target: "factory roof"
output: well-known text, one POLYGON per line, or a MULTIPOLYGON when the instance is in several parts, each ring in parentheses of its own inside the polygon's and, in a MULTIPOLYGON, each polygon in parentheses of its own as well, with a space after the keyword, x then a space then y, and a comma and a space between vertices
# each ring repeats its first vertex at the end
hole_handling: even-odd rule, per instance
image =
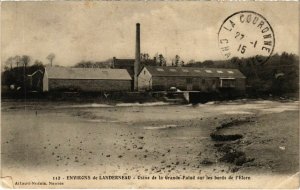
POLYGON ((213 68, 209 68, 189 67, 161 67, 145 66, 146 69, 150 72, 152 76, 159 76, 163 77, 165 76, 186 77, 210 77, 229 78, 247 78, 237 69, 233 69, 213 68))
POLYGON ((131 80, 131 78, 127 70, 125 69, 113 69, 93 68, 79 68, 59 67, 46 67, 45 69, 45 73, 49 79, 91 79, 112 80, 131 80))

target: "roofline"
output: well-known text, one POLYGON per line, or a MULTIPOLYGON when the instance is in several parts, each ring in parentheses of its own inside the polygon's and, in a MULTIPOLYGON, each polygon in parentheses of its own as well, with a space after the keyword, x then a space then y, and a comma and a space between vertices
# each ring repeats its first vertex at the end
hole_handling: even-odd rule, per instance
POLYGON ((86 68, 78 67, 59 67, 51 66, 53 67, 49 66, 46 66, 45 69, 49 69, 48 70, 52 68, 59 69, 83 69, 98 70, 111 70, 109 71, 114 70, 124 70, 128 71, 126 69, 122 69, 116 68, 118 69, 106 68, 99 68, 95 67, 95 68, 90 67, 86 68))
POLYGON ((133 80, 131 79, 104 79, 90 78, 83 79, 79 78, 80 79, 68 78, 58 78, 48 77, 48 79, 52 79, 67 80, 133 80))
MULTIPOLYGON (((224 78, 228 79, 229 78, 217 76, 199 76, 189 75, 181 76, 167 75, 150 75, 153 77, 177 77, 175 78, 183 77, 198 78, 224 78)), ((234 77, 239 79, 244 78, 248 78, 246 77, 242 76, 244 77, 234 77)))
MULTIPOLYGON (((237 71, 243 76, 237 77, 235 78, 247 78, 239 69, 235 69, 221 68, 211 68, 195 67, 174 67, 170 66, 172 67, 166 66, 143 66, 143 67, 139 73, 137 74, 139 75, 141 71, 145 68, 149 67, 158 68, 180 68, 195 69, 212 69, 219 70, 217 69, 222 70, 230 70, 237 71)), ((174 76, 166 75, 157 75, 155 76, 168 77, 174 77, 174 76)), ((176 76, 177 77, 188 77, 188 75, 184 76, 176 76)), ((219 78, 221 77, 212 77, 214 78, 219 78)), ((204 76, 207 77, 211 77, 213 76, 204 76)), ((149 70, 148 71, 151 73, 149 70)), ((189 76, 192 77, 194 76, 189 76)), ((198 77, 197 75, 196 77, 198 77)), ((201 77, 200 75, 199 77, 201 77)), ((204 77, 203 75, 202 77, 204 77)))
MULTIPOLYGON (((127 80, 129 81, 133 79, 127 70, 128 69, 120 69, 102 68, 83 68, 65 67, 45 67, 45 73, 48 73, 52 68, 55 69, 60 69, 62 68, 64 70, 76 69, 81 70, 92 70, 97 72, 100 71, 108 71, 108 72, 116 74, 115 72, 118 71, 120 71, 125 72, 121 74, 125 74, 126 72, 126 79, 122 78, 123 79, 117 78, 111 78, 107 79, 103 78, 65 78, 49 76, 48 74, 47 78, 50 79, 55 79, 72 80, 127 80)), ((120 73, 117 73, 118 74, 120 75, 120 73)))
MULTIPOLYGON (((137 76, 139 76, 143 69, 147 67, 145 66, 143 66, 138 73, 137 76)), ((151 74, 149 70, 147 71, 151 74)))
POLYGON ((223 68, 207 67, 184 67, 168 66, 150 66, 147 65, 143 67, 147 67, 162 68, 181 68, 186 69, 184 68, 189 69, 214 69, 218 70, 216 69, 225 70, 236 70, 240 71, 240 70, 236 68, 231 68, 233 69, 229 68, 223 68))
POLYGON ((31 74, 26 75, 28 76, 32 76, 38 72, 41 72, 41 74, 45 73, 39 69, 40 70, 38 70, 31 74))

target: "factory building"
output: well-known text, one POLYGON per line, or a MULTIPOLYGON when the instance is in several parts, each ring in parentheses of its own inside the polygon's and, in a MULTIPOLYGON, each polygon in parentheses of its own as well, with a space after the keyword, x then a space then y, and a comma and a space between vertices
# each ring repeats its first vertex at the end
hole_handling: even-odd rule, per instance
POLYGON ((245 91, 245 81, 246 77, 237 69, 230 69, 208 68, 179 67, 157 67, 145 66, 141 71, 138 76, 138 88, 141 92, 141 90, 154 90, 152 91, 168 90, 172 87, 185 91, 215 92, 217 92, 222 89, 234 89, 241 92, 245 91))
POLYGON ((111 65, 112 69, 94 68, 76 68, 54 67, 46 67, 43 79, 43 91, 75 91, 98 92, 127 91, 163 91, 170 90, 171 86, 184 91, 213 92, 220 92, 227 89, 243 92, 245 91, 245 82, 246 78, 239 70, 235 69, 207 68, 177 67, 166 67, 156 66, 156 60, 141 61, 140 52, 140 26, 137 22, 136 27, 135 59, 118 59, 114 57, 111 65))
POLYGON ((111 69, 89 68, 77 68, 55 67, 46 67, 43 79, 43 92, 63 90, 64 91, 71 91, 94 92, 100 92, 123 91, 131 91, 131 83, 132 79, 126 69, 111 69))

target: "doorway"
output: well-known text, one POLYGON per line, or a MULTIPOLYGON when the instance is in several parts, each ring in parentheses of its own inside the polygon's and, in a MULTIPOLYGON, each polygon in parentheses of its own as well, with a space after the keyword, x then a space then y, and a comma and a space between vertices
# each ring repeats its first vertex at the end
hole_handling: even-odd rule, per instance
POLYGON ((186 81, 187 86, 186 89, 188 91, 192 91, 193 89, 193 78, 187 78, 186 81))

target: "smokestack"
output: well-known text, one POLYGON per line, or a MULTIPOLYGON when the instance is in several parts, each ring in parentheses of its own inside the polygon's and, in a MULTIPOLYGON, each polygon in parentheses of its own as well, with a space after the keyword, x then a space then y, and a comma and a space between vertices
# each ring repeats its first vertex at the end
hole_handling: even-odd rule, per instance
POLYGON ((138 22, 136 25, 136 49, 135 54, 134 71, 134 90, 137 91, 138 89, 138 75, 137 77, 140 67, 139 69, 140 65, 140 25, 138 22))

